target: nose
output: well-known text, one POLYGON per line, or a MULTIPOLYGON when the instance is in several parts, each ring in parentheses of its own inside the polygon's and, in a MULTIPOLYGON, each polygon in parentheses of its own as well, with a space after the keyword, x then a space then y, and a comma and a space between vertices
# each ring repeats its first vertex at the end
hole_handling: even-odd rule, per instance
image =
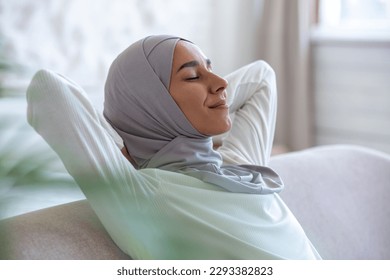
POLYGON ((211 74, 211 90, 214 94, 223 92, 227 87, 228 85, 228 81, 220 76, 213 73, 209 73, 211 74))

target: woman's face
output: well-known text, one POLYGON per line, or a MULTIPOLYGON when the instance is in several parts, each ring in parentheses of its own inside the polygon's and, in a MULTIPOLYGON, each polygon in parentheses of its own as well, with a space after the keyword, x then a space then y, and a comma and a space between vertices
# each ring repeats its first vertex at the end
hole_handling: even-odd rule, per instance
POLYGON ((179 41, 175 47, 170 84, 169 90, 170 94, 194 128, 199 132, 206 135, 211 136, 223 133, 227 131, 231 128, 231 122, 226 101, 226 93, 227 81, 212 72, 211 63, 197 46, 185 41, 179 41))

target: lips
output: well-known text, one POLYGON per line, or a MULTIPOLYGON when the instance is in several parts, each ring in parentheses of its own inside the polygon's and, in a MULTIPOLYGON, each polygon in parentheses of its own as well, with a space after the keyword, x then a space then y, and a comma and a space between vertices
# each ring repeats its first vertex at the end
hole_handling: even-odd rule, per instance
POLYGON ((211 106, 209 108, 213 109, 220 108, 228 108, 228 106, 225 100, 221 100, 211 106))

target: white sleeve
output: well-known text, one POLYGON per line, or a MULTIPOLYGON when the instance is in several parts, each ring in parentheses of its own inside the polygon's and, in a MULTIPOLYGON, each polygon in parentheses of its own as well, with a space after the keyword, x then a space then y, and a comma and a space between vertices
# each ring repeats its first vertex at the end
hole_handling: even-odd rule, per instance
POLYGON ((40 70, 33 78, 27 91, 27 119, 30 124, 48 143, 59 156, 70 174, 80 181, 80 176, 88 175, 89 173, 98 174, 100 180, 109 181, 116 177, 123 177, 123 170, 131 168, 124 158, 123 159, 118 149, 112 149, 117 146, 115 143, 103 128, 101 124, 97 113, 89 101, 86 94, 75 84, 65 78, 46 70, 40 70))
POLYGON ((228 96, 229 111, 233 121, 231 130, 224 135, 222 135, 220 140, 222 145, 218 150, 222 155, 225 164, 246 164, 267 165, 271 154, 275 129, 276 115, 277 94, 275 76, 273 69, 265 61, 256 61, 239 69, 225 77, 229 83, 227 90, 228 96))
POLYGON ((133 257, 144 255, 145 249, 140 241, 143 233, 142 229, 145 223, 145 219, 142 214, 150 199, 159 183, 158 179, 153 174, 145 175, 145 172, 137 171, 123 155, 102 124, 102 120, 97 112, 90 102, 85 92, 73 82, 55 73, 45 70, 40 70, 33 78, 27 91, 27 117, 30 124, 46 141, 59 156, 67 169, 83 191, 90 204, 110 235, 120 248, 133 257))

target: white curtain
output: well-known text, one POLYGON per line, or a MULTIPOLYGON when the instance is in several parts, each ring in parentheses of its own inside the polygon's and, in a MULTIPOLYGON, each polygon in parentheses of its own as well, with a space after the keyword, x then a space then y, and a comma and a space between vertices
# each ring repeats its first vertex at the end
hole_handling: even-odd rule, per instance
POLYGON ((310 64, 309 62, 310 52, 309 29, 312 0, 264 0, 260 18, 258 35, 257 39, 258 49, 258 57, 267 61, 274 69, 276 73, 279 98, 278 101, 278 117, 275 138, 275 145, 280 145, 285 147, 290 150, 298 150, 312 146, 313 142, 313 111, 312 93, 310 90, 310 64))

